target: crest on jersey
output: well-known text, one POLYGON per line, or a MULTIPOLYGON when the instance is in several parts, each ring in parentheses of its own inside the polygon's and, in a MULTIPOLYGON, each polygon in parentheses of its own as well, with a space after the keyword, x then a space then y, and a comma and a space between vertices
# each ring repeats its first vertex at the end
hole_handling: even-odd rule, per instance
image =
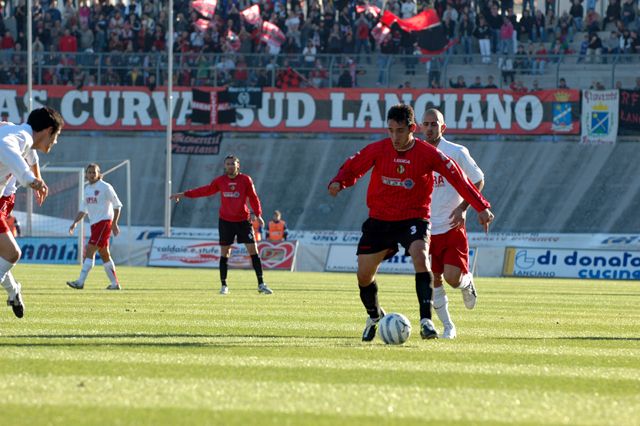
POLYGON ((404 173, 406 169, 405 168, 402 164, 399 164, 397 167, 397 173, 402 174, 404 173))
POLYGON ((99 190, 95 190, 94 192, 94 196, 98 197, 96 196, 98 196, 100 192, 99 190))

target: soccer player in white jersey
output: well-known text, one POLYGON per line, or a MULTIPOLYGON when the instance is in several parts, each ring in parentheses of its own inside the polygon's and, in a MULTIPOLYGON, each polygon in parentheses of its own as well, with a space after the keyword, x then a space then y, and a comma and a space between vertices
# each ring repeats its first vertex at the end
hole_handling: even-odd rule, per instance
MULTIPOLYGON (((466 212, 469 205, 445 179, 434 171, 434 184, 431 205, 431 237, 429 251, 432 258, 432 270, 434 274, 434 287, 433 306, 444 327, 442 338, 452 339, 456 337, 456 328, 451 318, 448 307, 448 300, 443 284, 443 279, 454 288, 461 289, 465 306, 470 310, 476 306, 477 294, 468 262, 469 250, 465 226, 466 212)), ((457 163, 477 189, 481 191, 484 185, 484 175, 465 147, 448 141, 443 137, 446 127, 442 113, 436 109, 432 108, 425 111, 422 124, 426 141, 437 148, 457 163)))
POLYGON ((110 285, 105 289, 110 290, 121 290, 116 274, 115 266, 109 250, 109 239, 112 232, 115 237, 119 234, 118 221, 122 204, 112 186, 103 180, 99 165, 91 162, 86 168, 85 176, 89 183, 84 189, 82 208, 69 228, 69 233, 73 234, 78 223, 88 214, 91 226, 91 235, 86 248, 80 276, 77 280, 66 282, 71 287, 77 289, 83 289, 87 277, 95 262, 95 253, 99 252, 106 273, 110 281, 110 285))
MULTIPOLYGON (((0 128, 0 192, 4 192, 13 175, 21 185, 28 186, 41 193, 46 193, 46 185, 42 178, 35 175, 25 158, 32 154, 32 149, 48 153, 55 144, 64 124, 62 117, 58 112, 48 107, 32 110, 25 124, 17 125, 10 123, 4 123, 0 128)), ((6 222, 7 212, 12 206, 13 197, 2 197, 0 201, 0 281, 8 294, 7 304, 11 307, 15 316, 21 319, 24 315, 24 304, 21 292, 21 286, 11 276, 7 276, 21 257, 21 251, 6 222)))

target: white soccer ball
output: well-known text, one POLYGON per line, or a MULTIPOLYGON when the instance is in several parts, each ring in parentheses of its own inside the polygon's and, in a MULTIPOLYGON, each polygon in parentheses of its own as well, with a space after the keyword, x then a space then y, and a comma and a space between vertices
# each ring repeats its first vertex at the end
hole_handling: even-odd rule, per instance
POLYGON ((411 332, 411 324, 407 317, 398 313, 388 313, 380 321, 378 325, 379 336, 385 344, 399 345, 404 343, 409 339, 411 332))

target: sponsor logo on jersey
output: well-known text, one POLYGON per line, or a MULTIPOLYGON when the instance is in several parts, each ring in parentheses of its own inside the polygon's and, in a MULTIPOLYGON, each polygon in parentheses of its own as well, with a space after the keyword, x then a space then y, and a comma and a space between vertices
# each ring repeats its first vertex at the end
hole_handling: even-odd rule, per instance
POLYGON ((411 161, 409 159, 395 158, 394 161, 394 163, 400 163, 407 164, 411 164, 411 161))
POLYGON ((397 178, 392 178, 384 176, 382 176, 382 183, 386 185, 397 187, 401 187, 407 189, 411 189, 414 187, 415 183, 412 179, 404 179, 404 180, 397 178))
POLYGON ((223 196, 227 198, 238 198, 240 197, 240 193, 238 191, 232 192, 226 191, 222 193, 223 196))

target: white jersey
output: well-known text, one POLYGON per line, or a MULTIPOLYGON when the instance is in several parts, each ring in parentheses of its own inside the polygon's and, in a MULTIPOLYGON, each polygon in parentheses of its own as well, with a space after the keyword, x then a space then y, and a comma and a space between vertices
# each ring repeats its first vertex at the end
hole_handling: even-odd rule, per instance
POLYGON ((25 160, 30 154, 33 143, 32 128, 27 124, 15 125, 11 123, 3 122, 0 126, 0 190, 3 194, 12 176, 14 176, 21 185, 27 186, 36 179, 28 164, 25 160))
MULTIPOLYGON (((450 216, 454 209, 460 205, 463 199, 452 185, 442 176, 434 171, 434 184, 431 205, 431 230, 432 235, 444 234, 452 229, 450 216)), ((484 179, 484 174, 470 155, 468 149, 464 146, 452 143, 441 138, 437 148, 455 161, 461 168, 472 182, 476 183, 484 179)))
MULTIPOLYGON (((16 177, 12 176, 9 180, 2 195, 4 197, 12 195, 16 192, 18 187, 18 183, 16 177)), ((34 166, 32 165, 38 164, 39 158, 36 151, 32 149, 30 149, 25 157, 25 160, 29 166, 34 166)))
POLYGON ((101 179, 93 184, 87 184, 84 189, 84 196, 82 204, 82 211, 89 215, 89 220, 91 225, 104 220, 113 220, 114 214, 114 209, 120 209, 122 205, 113 187, 101 179))

